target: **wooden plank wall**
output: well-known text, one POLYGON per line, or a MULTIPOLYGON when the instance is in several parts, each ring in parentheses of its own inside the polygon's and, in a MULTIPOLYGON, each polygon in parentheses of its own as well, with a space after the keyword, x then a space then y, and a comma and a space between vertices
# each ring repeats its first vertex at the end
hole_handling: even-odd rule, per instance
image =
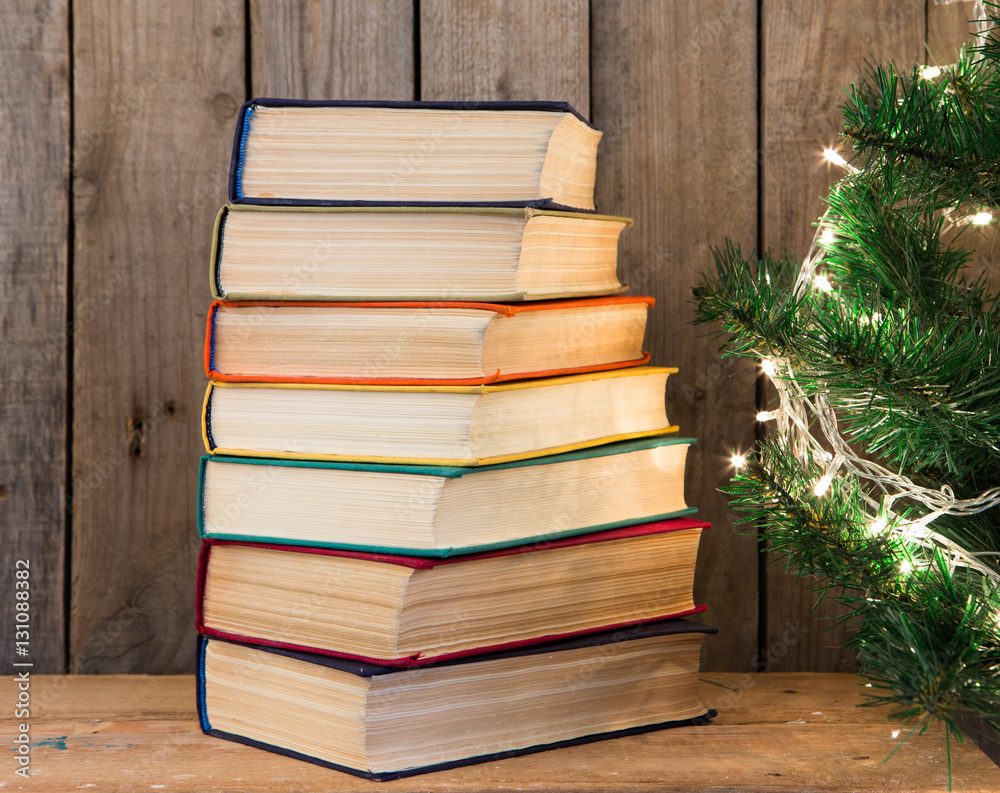
MULTIPOLYGON (((3 539, 3 561, 0 565, 0 617, 6 626, 14 626, 17 561, 27 562, 32 621, 28 647, 39 660, 48 658, 47 671, 57 671, 63 662, 67 614, 65 584, 68 397, 67 357, 73 346, 67 314, 69 279, 69 236, 70 88, 68 10, 66 2, 37 3, 32 0, 3 2, 0 30, 0 129, 4 129, 0 151, 0 535, 3 539)), ((7 628, 0 656, 8 670, 15 648, 13 627, 7 628)))
MULTIPOLYGON (((690 288, 711 261, 709 247, 730 236, 745 245, 803 250, 833 174, 818 155, 835 137, 841 92, 865 57, 912 64, 929 34, 938 50, 955 47, 972 3, 936 8, 933 0, 870 3, 863 0, 631 0, 324 0, 275 3, 258 0, 135 0, 0 0, 0 227, 0 439, 0 524, 5 542, 0 585, 12 593, 14 560, 31 558, 34 671, 172 673, 192 670, 196 467, 201 448, 197 420, 204 383, 199 350, 209 298, 206 273, 212 219, 224 196, 232 132, 239 103, 251 96, 410 99, 565 99, 606 132, 599 154, 597 207, 637 220, 622 242, 622 272, 635 291, 657 297, 647 341, 656 363, 681 367, 669 386, 670 416, 699 441, 687 479, 688 499, 713 523, 699 558, 696 595, 721 633, 706 645, 707 670, 844 669, 843 629, 827 630, 829 611, 811 612, 811 596, 778 566, 762 566, 755 538, 744 534, 716 490, 729 476, 727 447, 747 448, 753 439, 757 372, 751 367, 717 360, 714 340, 691 325, 690 288)), ((14 600, 0 597, 0 619, 12 622, 14 600)), ((9 641, 0 647, 0 662, 12 661, 9 641)))
MULTIPOLYGON (((859 76, 859 65, 866 59, 910 65, 922 57, 926 7, 924 0, 901 0, 891 3, 872 3, 867 0, 817 0, 805 4, 796 0, 764 0, 762 8, 763 61, 762 122, 762 245, 780 255, 784 250, 806 252, 815 231, 814 224, 824 211, 823 197, 827 187, 841 175, 838 168, 823 160, 823 148, 836 146, 844 88, 859 76)), ((852 655, 841 648, 850 628, 836 619, 842 612, 833 601, 824 601, 817 609, 809 583, 786 573, 780 561, 773 560, 764 579, 765 628, 762 646, 766 668, 775 671, 840 671, 852 668, 852 655)))

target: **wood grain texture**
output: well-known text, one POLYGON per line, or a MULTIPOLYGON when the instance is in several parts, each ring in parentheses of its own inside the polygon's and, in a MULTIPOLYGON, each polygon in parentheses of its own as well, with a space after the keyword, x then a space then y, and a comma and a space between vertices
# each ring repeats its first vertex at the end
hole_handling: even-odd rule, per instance
POLYGON ((420 0, 421 100, 550 100, 567 101, 586 117, 590 114, 589 40, 589 10, 587 0, 478 0, 474 3, 457 0, 420 0))
POLYGON ((415 59, 414 54, 414 3, 410 0, 318 0, 314 2, 271 2, 267 0, 250 0, 250 14, 252 73, 251 93, 255 96, 309 99, 363 99, 414 100, 415 59))
MULTIPOLYGON (((762 154, 763 176, 763 245, 780 255, 786 249, 792 256, 804 254, 815 231, 814 224, 821 215, 828 186, 840 176, 839 169, 823 161, 823 148, 836 145, 844 88, 861 75, 865 59, 910 68, 922 57, 926 0, 903 0, 891 3, 870 3, 863 0, 824 0, 805 4, 791 0, 763 0, 764 97, 762 154)), ((833 625, 840 609, 829 600, 813 611, 815 598, 803 583, 785 572, 782 564, 771 564, 767 580, 767 640, 764 649, 769 669, 779 671, 841 671, 853 664, 852 655, 841 648, 848 634, 846 625, 833 625), (802 632, 797 640, 790 643, 784 639, 785 631, 802 632)))
POLYGON ((959 48, 968 45, 975 45, 972 34, 976 28, 972 22, 975 15, 974 8, 975 4, 974 0, 961 0, 945 4, 930 0, 926 0, 926 51, 921 57, 924 62, 940 66, 954 63, 959 48))
POLYGON ((75 175, 75 340, 71 671, 168 673, 193 670, 195 564, 198 545, 195 521, 198 458, 202 451, 197 422, 205 383, 200 356, 209 297, 207 269, 213 218, 224 197, 235 115, 244 94, 244 4, 231 0, 119 3, 112 0, 88 0, 74 5, 76 170, 75 175))
POLYGON ((650 294, 658 300, 650 315, 646 343, 656 364, 680 367, 668 385, 668 417, 699 442, 689 455, 685 497, 714 528, 703 535, 696 577, 696 601, 710 605, 704 620, 720 627, 720 633, 706 641, 703 659, 705 669, 752 670, 757 649, 757 540, 743 535, 718 488, 732 475, 727 448, 749 448, 754 433, 754 371, 742 363, 716 357, 717 342, 694 324, 691 289, 713 262, 709 246, 721 244, 726 236, 751 241, 756 237, 757 162, 755 156, 757 119, 755 41, 756 8, 739 0, 616 3, 598 0, 592 6, 593 120, 606 133, 598 153, 597 209, 633 217, 636 224, 622 235, 620 276, 638 294, 650 294))
MULTIPOLYGON (((910 737, 892 758, 884 761, 896 745, 882 710, 858 707, 862 691, 853 675, 833 674, 703 675, 701 694, 706 705, 721 710, 711 725, 663 731, 568 748, 383 783, 369 781, 201 734, 196 718, 194 678, 189 676, 111 676, 37 677, 32 680, 31 778, 25 789, 126 791, 163 789, 177 793, 319 791, 492 791, 511 790, 628 793, 643 791, 728 791, 840 793, 844 791, 943 791, 947 785, 944 737, 937 731, 910 737)), ((969 793, 1000 789, 1000 771, 970 742, 952 742, 953 789, 969 793)), ((17 727, 10 708, 0 714, 0 735, 9 746, 17 727)), ((10 703, 16 698, 16 683, 7 677, 0 679, 0 696, 10 703)))
POLYGON ((38 672, 60 672, 64 670, 66 609, 64 604, 67 357, 68 193, 70 134, 68 9, 64 1, 2 0, 0 8, 0 127, 4 130, 0 147, 0 436, 0 522, 4 544, 4 559, 0 569, 0 620, 8 627, 0 651, 0 662, 8 669, 12 660, 33 662, 38 672), (29 604, 29 657, 15 658, 15 606, 29 604), (29 561, 27 600, 15 600, 15 560, 29 561))

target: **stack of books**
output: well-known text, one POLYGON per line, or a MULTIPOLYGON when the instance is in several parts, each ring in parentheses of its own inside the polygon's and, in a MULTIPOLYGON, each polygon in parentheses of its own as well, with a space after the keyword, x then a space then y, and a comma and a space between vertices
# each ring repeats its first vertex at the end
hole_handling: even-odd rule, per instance
POLYGON ((699 651, 710 628, 678 618, 698 612, 691 589, 702 523, 690 518, 683 492, 685 457, 692 440, 678 436, 663 407, 668 368, 651 367, 641 345, 651 298, 625 296, 617 275, 617 238, 631 221, 592 212, 598 133, 565 103, 394 103, 255 100, 241 110, 231 168, 230 201, 216 220, 205 362, 210 379, 202 417, 206 449, 200 472, 199 529, 204 541, 198 577, 199 713, 205 732, 368 777, 384 779, 636 732, 701 722, 713 715, 697 699, 699 651))

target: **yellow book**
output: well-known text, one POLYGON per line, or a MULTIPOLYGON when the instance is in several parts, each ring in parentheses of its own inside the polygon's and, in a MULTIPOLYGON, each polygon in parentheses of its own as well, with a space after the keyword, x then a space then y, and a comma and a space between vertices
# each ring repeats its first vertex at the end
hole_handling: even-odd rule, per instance
POLYGON ((213 454, 291 459, 467 466, 487 465, 556 454, 613 442, 676 432, 667 419, 664 401, 665 380, 676 368, 637 367, 625 369, 480 386, 405 386, 211 382, 205 396, 202 427, 206 449, 213 454))

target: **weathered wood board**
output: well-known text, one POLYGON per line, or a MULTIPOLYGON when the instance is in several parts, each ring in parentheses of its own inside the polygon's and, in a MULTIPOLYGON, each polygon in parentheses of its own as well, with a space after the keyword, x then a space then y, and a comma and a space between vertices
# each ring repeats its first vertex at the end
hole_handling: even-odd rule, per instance
POLYGON ((0 143, 0 532, 4 556, 0 569, 0 619, 7 628, 0 650, 0 661, 7 669, 14 660, 34 663, 38 672, 60 672, 64 670, 67 609, 65 595, 68 354, 72 349, 72 328, 68 325, 69 241, 70 98, 68 4, 61 0, 39 3, 22 0, 2 0, 0 8, 0 127, 4 131, 0 143), (14 637, 15 615, 30 617, 19 625, 29 630, 14 637), (14 655, 18 646, 30 655, 14 655), (28 643, 15 646, 15 638, 28 643))
POLYGON ((74 125, 77 148, 74 176, 75 315, 73 404, 72 563, 70 670, 81 672, 141 671, 163 673, 191 670, 193 661, 195 564, 199 543, 196 530, 197 464, 202 448, 198 419, 206 382, 200 355, 209 300, 208 265, 213 218, 224 199, 235 115, 244 95, 244 5, 229 0, 125 3, 92 0, 74 4, 74 125))
POLYGON ((726 236, 752 241, 757 230, 757 82, 754 38, 745 34, 757 24, 754 6, 734 0, 623 4, 601 0, 592 4, 592 119, 606 134, 599 150, 597 203, 600 210, 634 217, 635 225, 622 236, 623 279, 638 293, 656 297, 646 338, 655 363, 680 368, 668 381, 668 414, 683 434, 698 438, 688 458, 686 498, 714 528, 703 535, 696 577, 696 600, 710 605, 703 620, 720 627, 720 634, 705 642, 704 668, 752 670, 757 649, 758 609, 756 539, 740 534, 753 528, 737 524, 718 490, 732 473, 728 448, 748 449, 754 439, 754 369, 734 360, 720 361, 715 354, 719 343, 702 328, 695 327, 691 290, 712 262, 710 246, 721 244, 726 236))
MULTIPOLYGON (((805 4, 791 0, 762 0, 763 90, 761 157, 762 169, 762 247, 778 254, 804 255, 814 234, 816 222, 823 213, 826 190, 842 173, 823 159, 824 147, 837 148, 843 89, 861 76, 863 60, 911 66, 921 58, 925 27, 925 0, 906 0, 890 3, 871 3, 864 0, 819 0, 805 4)), ((842 671, 853 666, 852 654, 842 649, 849 628, 835 619, 842 612, 833 601, 825 601, 814 610, 815 598, 805 583, 788 574, 781 563, 769 565, 766 580, 765 640, 761 649, 767 668, 773 671, 842 671)))

